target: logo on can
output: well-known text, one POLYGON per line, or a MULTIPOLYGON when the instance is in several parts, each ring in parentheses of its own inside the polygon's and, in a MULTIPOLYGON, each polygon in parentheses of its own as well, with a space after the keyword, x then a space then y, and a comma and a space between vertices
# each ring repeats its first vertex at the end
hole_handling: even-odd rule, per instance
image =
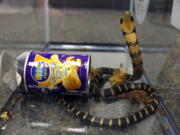
POLYGON ((50 74, 50 69, 47 63, 45 62, 34 62, 34 64, 33 62, 34 66, 32 66, 31 73, 33 79, 38 82, 43 82, 47 80, 50 74))

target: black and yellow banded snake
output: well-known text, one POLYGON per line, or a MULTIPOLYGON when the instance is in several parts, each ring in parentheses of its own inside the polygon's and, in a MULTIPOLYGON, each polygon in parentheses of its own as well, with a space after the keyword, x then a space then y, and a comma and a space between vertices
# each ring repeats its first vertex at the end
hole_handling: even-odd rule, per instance
MULTIPOLYGON (((136 90, 143 90, 148 94, 151 99, 151 101, 147 103, 145 103, 145 107, 136 112, 124 117, 119 117, 110 119, 97 117, 90 114, 89 113, 77 108, 66 101, 65 99, 61 98, 58 103, 60 103, 66 107, 68 111, 74 114, 75 116, 80 118, 80 119, 96 125, 123 128, 128 126, 134 123, 136 123, 144 119, 155 112, 157 107, 159 103, 158 99, 159 95, 156 89, 149 85, 144 83, 133 83, 133 81, 138 79, 142 77, 143 71, 143 62, 139 44, 138 43, 137 36, 135 28, 135 23, 133 17, 132 17, 130 12, 124 12, 124 13, 120 21, 120 25, 126 42, 128 46, 129 51, 132 62, 133 68, 133 75, 127 74, 128 73, 123 73, 123 80, 118 84, 113 85, 111 88, 103 89, 102 89, 100 84, 103 84, 104 80, 103 76, 108 75, 113 77, 116 73, 117 69, 109 68, 104 67, 98 68, 94 75, 94 76, 91 80, 91 82, 89 90, 89 96, 91 97, 95 97, 105 99, 111 97, 115 97, 124 93, 127 93, 136 90)), ((14 97, 16 98, 13 97, 9 99, 11 105, 7 104, 5 106, 0 114, 0 127, 1 129, 5 129, 6 124, 11 116, 10 111, 12 107, 18 101, 11 102, 12 100, 17 99, 21 99, 20 97, 16 96, 14 97)))
POLYGON ((131 59, 132 59, 133 69, 133 75, 130 75, 126 73, 124 73, 124 81, 119 84, 114 85, 110 88, 105 89, 101 89, 99 85, 104 82, 103 81, 103 75, 108 75, 113 76, 115 69, 111 68, 99 68, 91 81, 90 90, 90 96, 95 97, 100 97, 104 99, 107 98, 120 95, 124 93, 127 93, 136 90, 143 90, 150 96, 151 100, 150 102, 145 104, 145 107, 136 112, 124 117, 119 117, 110 119, 97 117, 92 115, 77 108, 67 102, 63 99, 59 99, 59 103, 61 103, 68 108, 68 111, 72 113, 76 116, 83 120, 96 125, 123 128, 129 126, 129 125, 140 121, 144 119, 155 112, 157 107, 159 103, 158 98, 159 95, 156 89, 147 84, 143 83, 133 83, 132 81, 139 79, 142 76, 143 72, 143 63, 139 44, 138 43, 137 37, 136 33, 134 20, 130 13, 131 12, 125 12, 122 17, 120 21, 120 25, 123 32, 124 37, 128 46, 131 59))

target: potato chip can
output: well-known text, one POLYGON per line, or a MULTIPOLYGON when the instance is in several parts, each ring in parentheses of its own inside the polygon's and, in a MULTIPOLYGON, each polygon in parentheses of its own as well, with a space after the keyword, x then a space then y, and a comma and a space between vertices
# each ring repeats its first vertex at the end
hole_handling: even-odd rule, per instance
POLYGON ((27 55, 24 64, 24 71, 23 75, 24 87, 26 91, 31 93, 38 92, 49 93, 68 94, 75 95, 88 94, 89 85, 89 81, 90 61, 91 59, 89 55, 65 54, 58 53, 40 52, 32 51, 28 53, 26 53, 27 55))

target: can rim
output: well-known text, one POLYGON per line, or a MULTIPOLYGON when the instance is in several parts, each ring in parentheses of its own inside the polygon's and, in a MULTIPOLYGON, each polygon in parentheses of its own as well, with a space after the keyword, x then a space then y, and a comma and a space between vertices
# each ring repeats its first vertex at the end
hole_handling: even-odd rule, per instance
POLYGON ((90 76, 91 62, 91 56, 89 55, 88 59, 89 57, 87 64, 88 64, 86 76, 87 76, 86 85, 86 92, 87 90, 86 94, 89 95, 90 81, 90 76))
POLYGON ((27 93, 28 91, 26 80, 26 68, 28 60, 30 55, 33 51, 29 51, 28 53, 27 51, 27 55, 25 60, 24 69, 24 77, 23 75, 24 79, 24 86, 27 93))

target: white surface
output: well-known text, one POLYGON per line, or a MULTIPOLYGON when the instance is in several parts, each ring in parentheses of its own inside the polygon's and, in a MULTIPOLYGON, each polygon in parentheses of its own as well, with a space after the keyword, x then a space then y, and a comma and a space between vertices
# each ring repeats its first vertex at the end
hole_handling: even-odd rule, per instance
POLYGON ((135 0, 135 11, 137 22, 140 24, 142 24, 146 16, 149 4, 149 0, 135 0))
POLYGON ((171 21, 171 25, 172 25, 176 28, 180 30, 180 0, 173 0, 172 12, 171 21))

